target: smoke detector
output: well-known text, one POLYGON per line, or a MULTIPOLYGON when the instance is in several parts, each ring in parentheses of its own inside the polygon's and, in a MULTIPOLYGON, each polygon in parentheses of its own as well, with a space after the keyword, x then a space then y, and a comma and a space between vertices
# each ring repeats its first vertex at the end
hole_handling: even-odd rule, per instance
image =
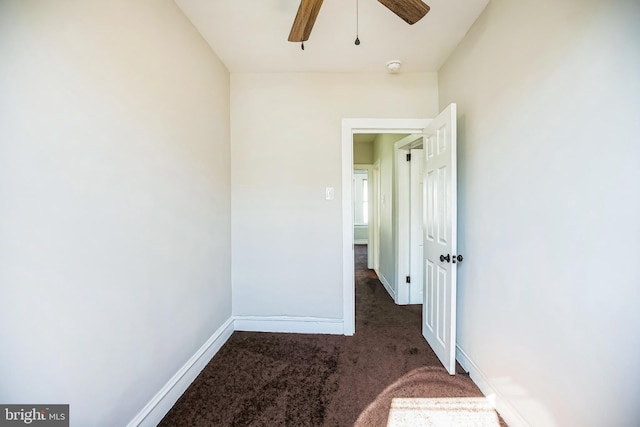
POLYGON ((399 60, 392 60, 387 62, 387 67, 391 73, 398 73, 402 64, 403 63, 399 60))

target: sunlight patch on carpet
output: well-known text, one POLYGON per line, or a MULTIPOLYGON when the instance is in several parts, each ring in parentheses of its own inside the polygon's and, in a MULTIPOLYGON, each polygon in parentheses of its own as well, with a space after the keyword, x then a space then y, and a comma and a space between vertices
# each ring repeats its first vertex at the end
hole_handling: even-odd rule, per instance
POLYGON ((499 427, 500 425, 497 414, 492 403, 486 398, 475 398, 468 397, 464 398, 393 398, 391 404, 388 420, 387 427, 440 427, 444 426, 451 427, 499 427))

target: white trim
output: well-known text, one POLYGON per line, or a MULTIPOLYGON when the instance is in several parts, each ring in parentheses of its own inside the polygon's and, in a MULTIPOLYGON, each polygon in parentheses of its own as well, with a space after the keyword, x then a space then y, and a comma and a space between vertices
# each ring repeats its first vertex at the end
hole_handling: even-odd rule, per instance
POLYGON ((381 160, 379 157, 374 163, 372 171, 371 192, 371 231, 370 235, 371 239, 371 244, 367 250, 371 252, 370 263, 370 269, 373 269, 377 275, 379 274, 380 262, 380 231, 381 209, 381 160))
POLYGON ((343 255, 343 317, 344 335, 353 335, 355 331, 355 314, 354 261, 352 187, 353 161, 353 135, 357 133, 404 133, 408 134, 423 133, 429 121, 424 119, 353 119, 343 118, 342 123, 342 191, 343 255))
POLYGON ((389 283, 385 276, 381 274, 378 275, 380 281, 383 285, 384 287, 395 302, 396 300, 396 292, 389 283))
POLYGON ((394 214, 393 218, 394 236, 396 250, 395 256, 396 280, 397 286, 395 303, 401 305, 405 305, 409 303, 410 290, 410 284, 406 282, 406 277, 410 275, 410 231, 409 222, 410 200, 409 196, 410 180, 410 165, 406 158, 406 150, 399 148, 397 142, 394 148, 395 165, 394 190, 395 195, 394 200, 394 214))
POLYGON ((336 335, 340 335, 344 334, 344 325, 342 319, 310 317, 278 316, 235 316, 235 330, 240 331, 270 332, 283 333, 331 334, 336 335))
POLYGON ((354 242, 354 244, 359 245, 364 245, 368 244, 368 240, 366 239, 355 239, 354 242))
POLYGON ((409 152, 412 157, 410 176, 409 197, 410 201, 409 220, 409 275, 412 279, 410 284, 409 299, 409 304, 424 304, 424 289, 425 285, 424 276, 424 244, 423 215, 424 208, 423 204, 424 194, 423 196, 424 185, 423 178, 424 160, 424 151, 421 139, 419 148, 413 146, 409 152))
POLYGON ((128 424, 127 427, 139 427, 156 426, 174 405, 179 398, 229 338, 234 330, 234 323, 231 317, 216 331, 176 373, 128 424))
POLYGON ((354 262, 353 223, 353 206, 352 202, 353 198, 352 180, 353 170, 353 132, 352 127, 347 120, 343 119, 342 122, 342 207, 343 239, 343 272, 342 276, 343 284, 343 309, 344 335, 350 336, 354 334, 355 330, 355 292, 354 285, 355 281, 354 262))
POLYGON ((411 168, 410 164, 406 159, 406 155, 410 153, 410 149, 422 143, 423 134, 410 134, 394 143, 394 155, 396 163, 394 181, 394 191, 396 195, 394 199, 394 216, 393 221, 396 250, 396 257, 395 262, 396 268, 397 298, 395 302, 400 305, 410 304, 410 292, 411 284, 406 282, 406 277, 411 276, 410 265, 410 230, 410 196, 411 168))
POLYGON ((485 396, 495 401, 495 409, 510 427, 530 427, 530 425, 514 407, 494 388, 489 379, 472 360, 460 346, 456 345, 457 352, 456 359, 465 370, 469 372, 470 377, 485 396))
MULTIPOLYGON (((399 140, 394 143, 394 149, 400 149, 409 150, 413 148, 420 147, 423 145, 423 133, 417 134, 412 134, 405 137, 399 140)), ((423 121, 425 122, 425 126, 429 124, 433 119, 427 119, 423 121)))

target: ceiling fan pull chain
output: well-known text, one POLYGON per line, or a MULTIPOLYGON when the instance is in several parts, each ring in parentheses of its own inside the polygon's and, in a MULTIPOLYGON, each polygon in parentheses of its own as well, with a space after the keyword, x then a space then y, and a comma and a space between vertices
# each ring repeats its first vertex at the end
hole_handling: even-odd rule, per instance
POLYGON ((356 35, 355 44, 356 46, 360 45, 360 41, 358 36, 359 30, 359 0, 356 0, 356 35))

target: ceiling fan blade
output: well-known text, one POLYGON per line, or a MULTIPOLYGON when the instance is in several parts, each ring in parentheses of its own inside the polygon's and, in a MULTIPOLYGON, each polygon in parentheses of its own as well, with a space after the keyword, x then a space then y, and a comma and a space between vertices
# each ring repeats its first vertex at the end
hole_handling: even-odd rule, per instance
POLYGON ((429 6, 420 0, 377 0, 398 16, 411 25, 417 22, 425 16, 429 12, 430 8, 429 6))
POLYGON ((319 11, 324 0, 301 0, 288 40, 291 42, 302 42, 308 40, 312 29, 319 11))

